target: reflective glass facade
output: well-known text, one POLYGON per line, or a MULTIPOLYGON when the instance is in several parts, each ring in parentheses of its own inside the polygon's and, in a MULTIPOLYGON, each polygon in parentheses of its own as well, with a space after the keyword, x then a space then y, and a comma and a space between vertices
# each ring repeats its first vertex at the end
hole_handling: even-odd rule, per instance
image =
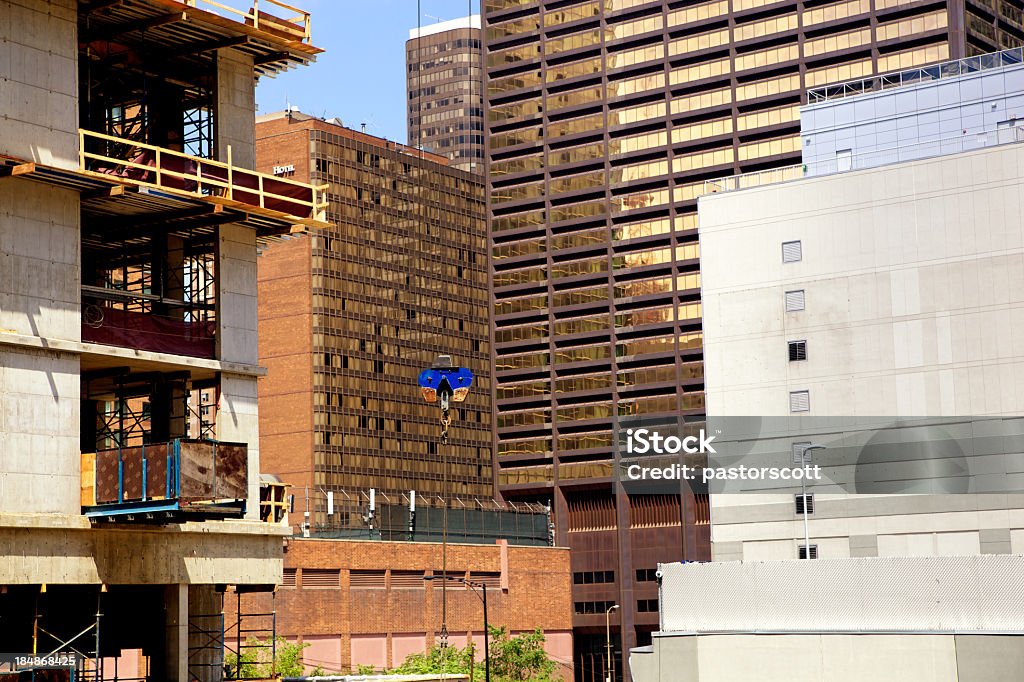
MULTIPOLYGON (((290 313, 300 300, 293 294, 296 273, 303 273, 311 290, 309 340, 297 334, 261 337, 261 360, 274 372, 290 372, 310 362, 309 409, 312 413, 312 453, 307 461, 291 462, 281 449, 295 446, 265 438, 264 461, 273 461, 284 477, 290 468, 309 468, 313 487, 326 490, 351 489, 444 494, 442 461, 447 460, 448 493, 487 499, 493 498, 491 410, 483 188, 478 175, 453 168, 442 158, 316 119, 288 122, 283 118, 258 124, 260 164, 309 173, 310 183, 329 185, 328 227, 314 231, 305 241, 309 256, 287 253, 292 241, 269 249, 261 258, 261 289, 270 306, 279 305, 283 311, 261 308, 261 324, 270 329, 276 316, 290 313), (439 446, 440 409, 422 400, 416 378, 440 354, 450 354, 455 362, 473 370, 477 379, 467 400, 454 408, 450 445, 439 446), (291 152, 309 157, 296 164, 291 152), (284 361, 300 352, 305 360, 284 361)), ((298 380, 280 391, 293 391, 298 380)))
MULTIPOLYGON (((559 541, 574 548, 574 571, 617 571, 614 582, 576 587, 576 602, 622 604, 623 649, 646 642, 658 619, 647 600, 657 597, 656 585, 633 579, 659 561, 708 558, 707 519, 700 517, 703 501, 681 490, 681 506, 664 526, 636 524, 634 510, 642 502, 614 493, 609 476, 617 432, 636 416, 700 416, 704 410, 697 200, 706 179, 800 163, 799 110, 807 88, 992 50, 1024 40, 1019 2, 944 3, 898 0, 789 1, 785 0, 585 0, 483 0, 490 253, 494 322, 497 482, 506 499, 553 500, 559 541), (602 524, 583 523, 580 515, 604 514, 602 524)), ((599 656, 587 658, 590 644, 578 641, 577 679, 605 679, 599 656)), ((584 609, 575 616, 579 637, 603 627, 604 615, 584 609)))
POLYGON ((411 37, 406 44, 406 61, 408 142, 446 157, 453 167, 483 173, 484 127, 481 58, 481 33, 478 16, 469 17, 444 22, 441 27, 462 26, 439 31, 436 27, 424 27, 410 32, 411 37))

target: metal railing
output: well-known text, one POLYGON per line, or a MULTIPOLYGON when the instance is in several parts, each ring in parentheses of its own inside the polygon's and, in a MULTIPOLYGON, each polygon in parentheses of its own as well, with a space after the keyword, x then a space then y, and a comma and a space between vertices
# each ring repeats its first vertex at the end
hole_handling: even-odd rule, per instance
POLYGON ((79 153, 80 171, 108 178, 115 178, 136 185, 169 190, 203 198, 216 197, 304 218, 321 219, 327 207, 327 184, 317 186, 234 166, 231 161, 231 147, 227 148, 228 162, 216 161, 132 140, 80 129, 79 153))
POLYGON ((959 59, 939 64, 895 72, 821 87, 808 90, 808 105, 929 81, 939 80, 971 73, 1004 67, 1024 62, 1024 48, 1018 47, 997 52, 959 59))
POLYGON ((307 43, 311 41, 310 13, 301 9, 277 0, 252 0, 252 7, 247 12, 213 0, 176 0, 184 5, 218 13, 217 10, 239 17, 242 22, 252 26, 258 30, 266 30, 272 33, 279 33, 292 39, 307 43), (281 17, 260 10, 261 1, 264 8, 272 7, 296 13, 293 17, 281 17))
POLYGON ((704 194, 733 191, 765 185, 775 184, 803 178, 805 174, 806 167, 802 164, 795 165, 741 174, 705 181, 704 194))
POLYGON ((760 186, 784 183, 808 177, 815 177, 879 167, 886 165, 971 151, 997 146, 1024 142, 1024 125, 999 128, 991 128, 972 133, 872 150, 846 156, 815 160, 807 160, 803 163, 772 169, 741 174, 705 181, 704 194, 736 191, 760 186))

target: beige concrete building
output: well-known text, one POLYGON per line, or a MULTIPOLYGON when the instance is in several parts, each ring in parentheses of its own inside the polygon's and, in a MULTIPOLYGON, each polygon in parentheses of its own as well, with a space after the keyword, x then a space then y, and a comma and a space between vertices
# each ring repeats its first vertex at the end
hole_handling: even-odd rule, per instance
MULTIPOLYGON (((825 418, 945 418, 961 421, 980 416, 1008 420, 1024 412, 1024 233, 1020 220, 1024 183, 1024 138, 1013 113, 1024 100, 1024 55, 1019 49, 946 63, 939 68, 896 73, 811 91, 801 114, 802 139, 808 150, 808 165, 711 181, 700 208, 708 415, 785 416, 820 425, 825 418)), ((1024 552, 1024 497, 1001 495, 813 495, 806 500, 809 554, 820 558, 938 556, 1024 552)), ((715 560, 795 559, 803 555, 805 500, 799 495, 712 495, 712 541, 715 560)), ((827 449, 809 454, 825 467, 839 464, 827 449)))
POLYGON ((254 173, 254 80, 309 61, 320 51, 309 43, 309 17, 271 1, 235 15, 199 0, 128 0, 116 3, 69 0, 2 0, 0 9, 4 104, 0 127, 0 640, 4 641, 0 673, 44 667, 76 668, 75 679, 218 680, 223 678, 225 590, 273 590, 282 575, 282 527, 261 521, 256 384, 265 371, 256 364, 256 244, 317 223, 323 204, 317 188, 254 173), (189 430, 189 394, 202 389, 213 393, 211 441, 189 430))
MULTIPOLYGON (((989 149, 709 196, 701 201, 708 409, 711 415, 788 415, 795 393, 807 396, 805 416, 889 416, 1020 415, 1024 408, 1024 280, 1024 233, 1019 222, 1024 186, 1024 146, 1011 144, 989 149), (784 263, 783 243, 799 243, 801 260, 784 263), (803 360, 789 360, 788 343, 803 342, 803 360), (786 299, 801 291, 802 309, 786 311, 786 299)), ((1024 552, 1024 499, 983 495, 899 496, 815 498, 808 532, 819 557, 904 556, 1024 552)), ((718 495, 712 497, 712 540, 715 560, 795 559, 804 538, 803 521, 792 496, 718 495)))

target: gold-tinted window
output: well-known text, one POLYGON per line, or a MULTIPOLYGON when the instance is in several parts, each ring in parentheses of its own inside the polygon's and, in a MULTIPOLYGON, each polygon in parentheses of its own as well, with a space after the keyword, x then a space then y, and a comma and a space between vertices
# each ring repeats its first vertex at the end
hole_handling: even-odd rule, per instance
POLYGON ((879 72, 901 70, 936 62, 944 61, 949 59, 949 46, 946 42, 938 45, 933 45, 881 56, 878 58, 879 72))
POLYGON ((664 102, 655 102, 655 103, 640 105, 617 110, 609 112, 609 126, 635 123, 642 121, 665 116, 666 107, 664 102))
POLYGON ((613 155, 643 151, 654 148, 663 147, 667 141, 667 134, 663 131, 648 133, 621 138, 617 138, 613 139, 608 142, 608 149, 609 155, 613 155))
POLYGON ((636 65, 654 61, 661 61, 664 57, 664 46, 662 42, 657 44, 627 50, 620 52, 613 52, 608 54, 607 59, 607 69, 613 69, 636 65))
POLYGON ((742 131, 799 120, 799 105, 788 106, 765 110, 744 115, 737 117, 737 130, 742 131))
POLYGON ((602 187, 605 183, 605 175, 604 170, 580 175, 557 178, 552 178, 549 186, 551 194, 556 194, 597 187, 602 187))
POLYGON ((601 101, 604 97, 604 88, 602 84, 597 84, 578 89, 565 92, 553 93, 548 93, 546 102, 548 110, 555 110, 573 106, 597 102, 601 101))
POLYGON ((795 152, 801 150, 800 137, 797 135, 761 141, 740 145, 738 152, 739 160, 744 161, 765 157, 795 152))
POLYGON ((719 16, 728 15, 729 8, 729 4, 728 0, 718 0, 671 12, 668 16, 668 26, 672 27, 697 22, 704 22, 719 16))
POLYGON ((730 39, 730 32, 728 28, 674 40, 669 45, 669 55, 674 56, 711 48, 727 44, 730 39))
POLYGON ((674 127, 672 131, 672 142, 676 144, 732 133, 732 118, 724 118, 716 120, 682 126, 674 127))
POLYGON ((809 88, 834 83, 842 82, 871 75, 872 71, 872 66, 870 58, 857 61, 823 68, 806 72, 805 86, 809 88))
POLYGON ((739 12, 758 7, 773 5, 781 1, 782 0, 733 0, 733 12, 739 12))
POLYGON ((663 17, 660 13, 656 15, 645 17, 635 20, 610 26, 611 34, 614 39, 623 39, 662 29, 663 25, 663 17))
POLYGON ((672 231, 672 223, 670 218, 660 218, 658 219, 648 220, 632 223, 617 225, 612 228, 612 238, 617 241, 651 236, 668 233, 672 231))
POLYGON ((799 45, 793 44, 781 46, 739 55, 735 57, 735 66, 737 71, 766 66, 793 60, 799 58, 799 45))
POLYGON ((674 98, 671 103, 671 111, 673 115, 698 111, 702 109, 729 104, 732 100, 732 91, 728 88, 722 88, 720 89, 682 97, 674 98))
POLYGON ((745 84, 736 88, 736 101, 741 101, 773 95, 800 89, 800 79, 798 74, 776 78, 772 78, 745 84))
POLYGON ((671 85, 678 85, 701 80, 730 73, 731 70, 729 58, 725 58, 679 68, 672 71, 670 75, 670 81, 671 85))
POLYGON ((629 194, 613 196, 611 200, 612 212, 615 213, 627 212, 632 210, 652 208, 669 204, 671 201, 671 195, 669 189, 662 189, 658 190, 647 190, 629 194))
POLYGON ((542 169, 544 165, 542 156, 538 154, 525 157, 491 162, 490 169, 491 174, 495 176, 542 169))
POLYGON ((662 89, 665 85, 665 80, 664 73, 656 73, 613 82, 609 84, 609 89, 618 97, 624 97, 656 89, 662 89))
POLYGON ((506 120, 513 119, 540 113, 541 107, 539 96, 537 99, 514 103, 494 106, 489 109, 489 120, 493 122, 501 122, 506 120))
MULTIPOLYGON (((939 10, 927 14, 882 24, 877 27, 877 39, 881 41, 899 38, 903 38, 947 27, 948 17, 946 10, 939 10)), ((993 32, 994 40, 994 28, 989 22, 984 22, 993 32)), ((969 26, 974 16, 969 13, 968 18, 969 26)))
POLYGON ((798 18, 795 13, 735 26, 732 39, 736 42, 762 37, 798 28, 798 18))
POLYGON ((582 117, 553 122, 549 124, 547 129, 549 137, 557 137, 596 130, 600 129, 604 123, 604 115, 599 113, 582 117))
POLYGON ((518 46, 503 50, 490 53, 487 58, 487 63, 488 67, 497 67, 509 65, 538 58, 541 52, 539 43, 534 43, 524 46, 518 46))
POLYGON ((546 71, 545 80, 549 83, 585 75, 593 75, 601 72, 602 66, 602 61, 600 57, 596 57, 590 59, 553 66, 549 66, 546 71))
POLYGON ((546 40, 544 47, 544 51, 546 55, 552 55, 571 50, 596 45, 600 45, 602 41, 603 30, 599 28, 579 33, 546 40))
POLYGON ((528 87, 532 87, 540 85, 541 81, 541 72, 538 70, 513 75, 491 80, 488 83, 488 93, 492 95, 513 91, 528 87))
POLYGON ((545 212, 541 210, 509 216, 497 217, 492 221, 492 227, 494 231, 501 231, 543 225, 545 221, 545 212))
POLYGON ((531 14, 511 21, 489 26, 487 29, 487 34, 488 40, 499 40, 506 37, 528 33, 536 32, 540 28, 539 17, 531 14))
POLYGON ((594 0, 583 4, 555 10, 549 10, 544 13, 544 23, 545 27, 549 27, 571 22, 600 16, 601 4, 600 0, 594 0))
POLYGON ((865 28, 806 41, 804 45, 804 55, 809 57, 868 44, 871 40, 871 28, 865 28))
POLYGON ((613 168, 611 172, 612 182, 616 184, 619 183, 625 183, 657 177, 664 175, 668 173, 669 165, 667 160, 663 160, 648 161, 621 167, 613 168))
POLYGON ((848 1, 804 11, 802 19, 804 27, 863 14, 870 12, 870 0, 848 0, 848 1))
POLYGON ((603 143, 598 142, 580 146, 551 150, 548 153, 548 164, 552 166, 588 160, 603 158, 605 149, 603 143))
POLYGON ((734 160, 734 151, 730 146, 729 148, 705 151, 682 156, 676 156, 673 162, 673 171, 677 173, 704 168, 732 163, 734 160))
POLYGON ((491 138, 491 149, 494 150, 509 146, 513 146, 530 142, 538 142, 541 138, 541 127, 530 127, 507 132, 494 134, 491 138))
POLYGON ((599 201, 589 202, 558 207, 553 207, 550 212, 552 223, 567 220, 604 215, 607 210, 604 200, 599 201))

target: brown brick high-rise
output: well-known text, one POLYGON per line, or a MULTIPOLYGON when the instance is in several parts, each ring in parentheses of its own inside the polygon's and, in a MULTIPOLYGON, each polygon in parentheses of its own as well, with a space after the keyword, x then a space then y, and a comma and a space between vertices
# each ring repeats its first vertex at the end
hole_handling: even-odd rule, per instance
POLYGON ((448 463, 448 492, 462 497, 493 498, 490 371, 488 354, 486 264, 481 180, 476 175, 450 167, 444 158, 298 113, 261 116, 257 126, 257 166, 275 174, 329 184, 328 220, 333 226, 270 248, 259 259, 260 308, 260 361, 270 373, 260 385, 262 468, 296 487, 296 512, 303 512, 303 488, 309 485, 314 525, 323 509, 321 490, 355 489, 443 494, 442 454, 448 463), (454 408, 451 443, 439 452, 439 409, 422 401, 416 378, 440 353, 450 354, 458 365, 473 369, 477 379, 467 401, 454 408))

